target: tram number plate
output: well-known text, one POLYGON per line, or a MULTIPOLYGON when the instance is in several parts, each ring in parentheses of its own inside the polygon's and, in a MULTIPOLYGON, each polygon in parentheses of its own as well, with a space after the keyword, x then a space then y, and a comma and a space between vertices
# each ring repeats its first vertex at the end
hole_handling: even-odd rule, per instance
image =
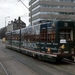
POLYGON ((70 53, 68 51, 64 51, 64 53, 70 53))

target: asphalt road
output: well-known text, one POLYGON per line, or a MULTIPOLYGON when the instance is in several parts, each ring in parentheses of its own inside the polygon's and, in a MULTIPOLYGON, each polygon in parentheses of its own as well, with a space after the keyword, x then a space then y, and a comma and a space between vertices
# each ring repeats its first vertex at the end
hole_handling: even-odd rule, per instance
POLYGON ((25 66, 32 70, 35 74, 36 75, 36 74, 39 75, 75 75, 75 64, 67 63, 60 62, 59 64, 55 63, 47 62, 40 61, 31 57, 25 55, 12 50, 8 49, 5 48, 4 44, 0 44, 0 50, 4 51, 4 52, 12 57, 18 61, 25 66))

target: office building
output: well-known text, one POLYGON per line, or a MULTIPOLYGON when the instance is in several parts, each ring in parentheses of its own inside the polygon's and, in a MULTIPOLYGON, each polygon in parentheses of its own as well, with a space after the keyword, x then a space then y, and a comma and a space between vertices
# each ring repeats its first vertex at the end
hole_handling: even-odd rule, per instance
POLYGON ((32 25, 36 25, 43 22, 46 22, 54 20, 75 20, 75 0, 30 0, 29 3, 29 7, 30 5, 29 9, 30 13, 29 14, 30 18, 29 21, 31 24, 32 25))

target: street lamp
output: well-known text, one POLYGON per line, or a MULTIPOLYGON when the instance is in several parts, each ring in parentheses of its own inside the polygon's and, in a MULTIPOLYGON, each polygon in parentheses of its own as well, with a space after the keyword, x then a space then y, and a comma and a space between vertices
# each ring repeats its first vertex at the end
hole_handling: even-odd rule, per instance
POLYGON ((8 17, 5 17, 5 28, 6 26, 6 19, 9 18, 10 18, 10 16, 6 16, 8 17))
POLYGON ((5 17, 5 33, 6 31, 6 19, 9 18, 10 18, 10 16, 6 16, 8 17, 5 17))

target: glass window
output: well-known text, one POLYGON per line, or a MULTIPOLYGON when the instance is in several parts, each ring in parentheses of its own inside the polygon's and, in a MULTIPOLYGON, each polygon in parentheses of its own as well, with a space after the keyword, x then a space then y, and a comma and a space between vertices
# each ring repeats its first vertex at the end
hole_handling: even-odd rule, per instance
POLYGON ((47 33, 47 42, 54 42, 55 40, 55 28, 48 28, 47 33))
POLYGON ((40 36, 40 27, 38 26, 34 26, 26 28, 22 37, 23 39, 23 41, 33 42, 37 41, 38 43, 40 39, 39 40, 40 36))
POLYGON ((11 35, 6 35, 6 40, 10 40, 11 39, 11 35))
POLYGON ((21 32, 22 37, 21 35, 22 41, 26 41, 27 39, 27 29, 24 29, 22 33, 21 32))
POLYGON ((36 42, 40 42, 40 26, 38 25, 39 26, 34 26, 34 28, 35 40, 36 42))
POLYGON ((19 40, 19 35, 17 34, 13 34, 12 36, 12 40, 20 41, 19 40))
POLYGON ((65 43, 74 41, 73 40, 73 29, 66 29, 62 28, 60 29, 59 30, 59 35, 60 43, 65 43))
POLYGON ((42 29, 40 32, 40 36, 41 42, 46 42, 46 29, 42 29))

